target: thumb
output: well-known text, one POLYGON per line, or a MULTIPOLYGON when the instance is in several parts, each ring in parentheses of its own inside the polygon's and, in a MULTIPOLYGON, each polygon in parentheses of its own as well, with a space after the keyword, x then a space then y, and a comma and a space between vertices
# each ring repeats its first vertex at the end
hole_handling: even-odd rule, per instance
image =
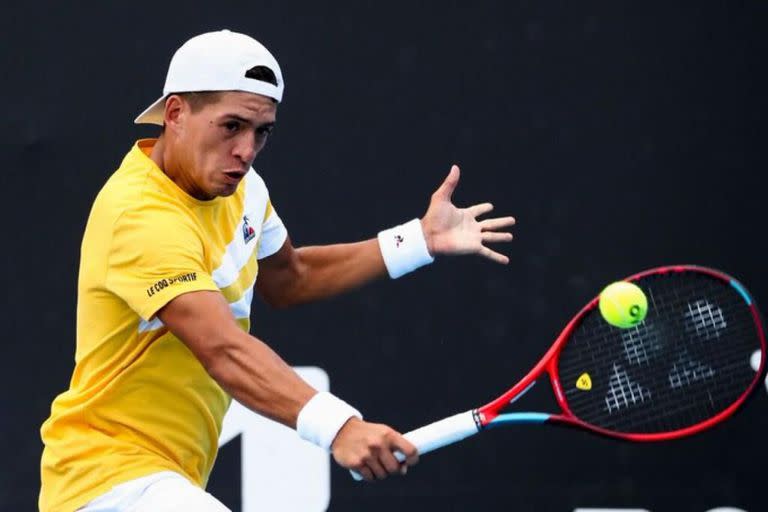
POLYGON ((448 175, 444 181, 436 191, 434 195, 445 200, 450 201, 453 193, 459 181, 460 174, 460 170, 457 165, 453 165, 448 175))

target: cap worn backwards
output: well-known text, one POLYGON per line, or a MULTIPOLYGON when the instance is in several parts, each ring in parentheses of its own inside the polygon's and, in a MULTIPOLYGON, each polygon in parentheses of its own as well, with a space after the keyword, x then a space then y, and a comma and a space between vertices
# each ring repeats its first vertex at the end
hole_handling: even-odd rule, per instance
POLYGON ((263 95, 280 102, 284 91, 284 83, 279 65, 274 57, 261 43, 246 35, 225 30, 198 35, 185 42, 175 53, 170 62, 162 96, 139 115, 134 122, 138 124, 145 123, 163 125, 165 101, 169 94, 184 92, 221 91, 242 91, 263 95), (255 78, 248 72, 256 67, 267 67, 276 77, 276 84, 255 78))

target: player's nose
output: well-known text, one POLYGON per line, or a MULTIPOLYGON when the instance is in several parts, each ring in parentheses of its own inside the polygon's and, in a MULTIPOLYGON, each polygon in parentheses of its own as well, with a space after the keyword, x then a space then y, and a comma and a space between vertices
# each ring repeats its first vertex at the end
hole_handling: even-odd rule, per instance
POLYGON ((251 133, 242 137, 238 142, 234 149, 234 155, 243 162, 246 166, 250 166, 257 154, 260 148, 257 147, 255 138, 251 133))

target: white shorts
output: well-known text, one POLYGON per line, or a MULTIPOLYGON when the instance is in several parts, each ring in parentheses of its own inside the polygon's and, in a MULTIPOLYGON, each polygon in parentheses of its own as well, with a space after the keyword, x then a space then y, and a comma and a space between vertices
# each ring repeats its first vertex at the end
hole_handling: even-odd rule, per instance
POLYGON ((96 498, 81 508, 76 512, 175 512, 179 511, 192 512, 232 512, 228 508, 207 492, 193 484, 188 480, 175 472, 164 471, 122 483, 114 487, 106 493, 96 498))

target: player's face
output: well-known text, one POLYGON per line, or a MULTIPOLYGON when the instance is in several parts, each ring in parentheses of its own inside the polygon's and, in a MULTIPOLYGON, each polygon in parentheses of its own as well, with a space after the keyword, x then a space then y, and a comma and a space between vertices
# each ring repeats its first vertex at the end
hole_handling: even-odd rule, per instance
POLYGON ((234 193, 256 157, 263 148, 275 122, 277 106, 272 99, 252 93, 231 91, 220 93, 220 100, 208 104, 196 112, 187 109, 176 143, 178 148, 177 157, 185 175, 190 194, 199 199, 209 199, 219 196, 228 196, 234 193))

